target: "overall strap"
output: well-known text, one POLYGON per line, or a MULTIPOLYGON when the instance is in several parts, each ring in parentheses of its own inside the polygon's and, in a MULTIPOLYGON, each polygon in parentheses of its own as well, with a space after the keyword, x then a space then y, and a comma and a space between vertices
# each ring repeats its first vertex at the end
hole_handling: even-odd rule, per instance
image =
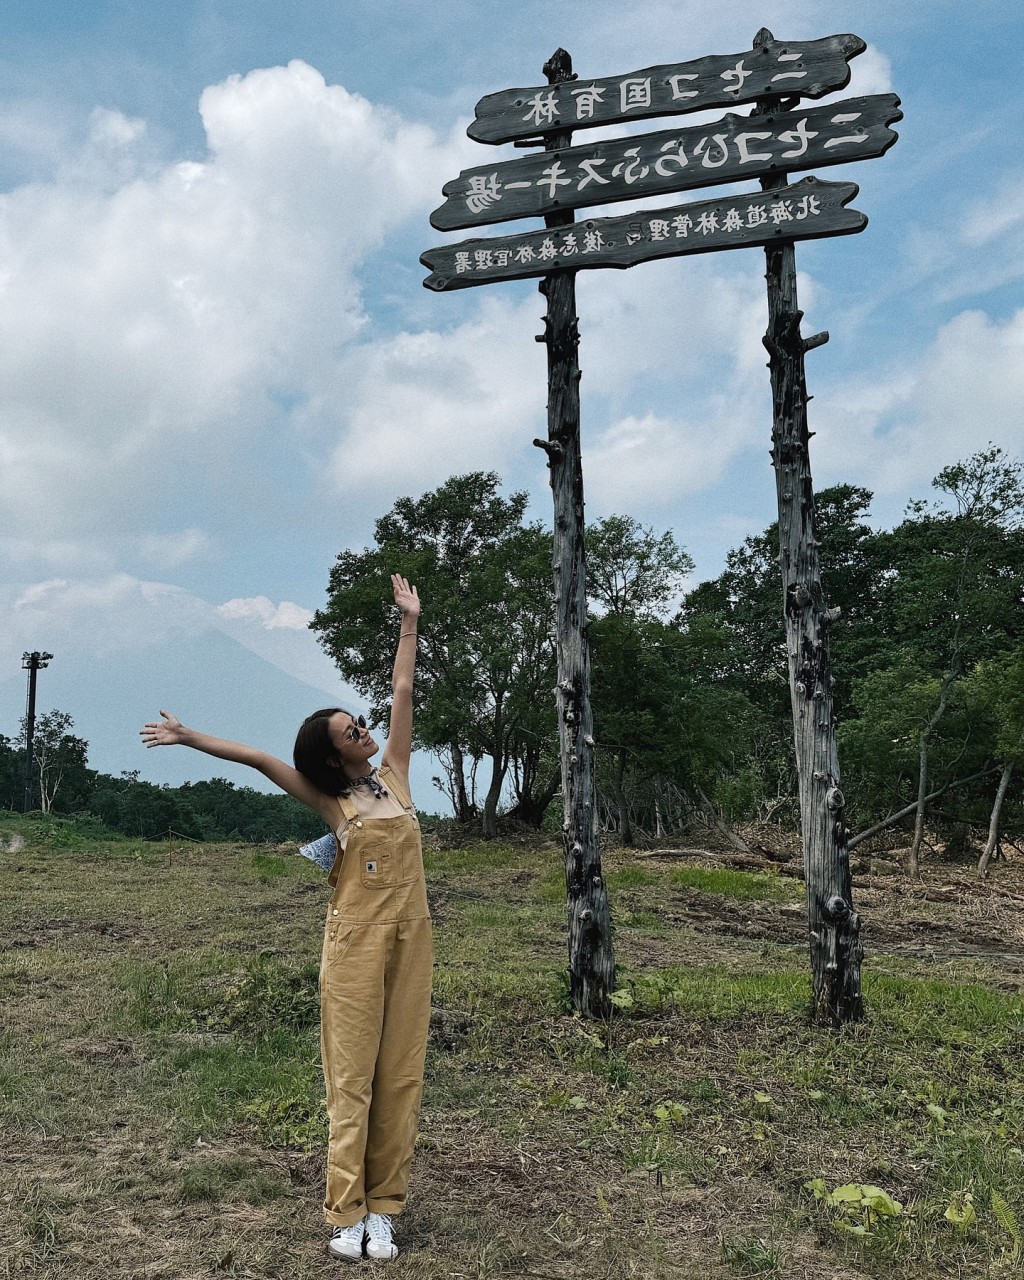
POLYGON ((386 774, 385 784, 405 810, 415 816, 415 807, 412 800, 411 793, 408 788, 390 767, 379 772, 386 774))
POLYGON ((348 823, 354 822, 359 817, 357 806, 350 795, 339 795, 336 798, 344 816, 348 823))

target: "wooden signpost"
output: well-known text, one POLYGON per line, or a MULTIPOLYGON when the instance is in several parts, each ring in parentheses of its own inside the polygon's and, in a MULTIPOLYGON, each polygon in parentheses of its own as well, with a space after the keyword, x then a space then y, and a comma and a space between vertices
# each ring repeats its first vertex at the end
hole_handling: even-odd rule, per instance
POLYGON ((780 112, 758 117, 727 115, 717 123, 595 143, 466 170, 442 188, 448 200, 431 214, 431 224, 438 230, 458 229, 595 204, 604 204, 759 178, 764 174, 823 167, 881 155, 898 137, 888 124, 902 117, 894 94, 881 94, 796 112, 780 112))
POLYGON ((570 224, 562 231, 545 230, 470 240, 425 251, 419 260, 432 270, 424 285, 440 292, 501 280, 537 277, 553 272, 603 267, 624 268, 659 258, 762 245, 790 240, 858 233, 868 224, 865 214, 845 207, 858 193, 857 184, 823 182, 810 177, 780 193, 746 194, 570 224))
POLYGON ((783 590, 807 891, 814 1017, 835 1025, 862 1016, 860 922, 853 905, 832 703, 827 631, 836 619, 822 595, 809 458, 804 354, 829 336, 801 337, 796 291, 795 241, 859 232, 867 217, 848 206, 858 187, 807 177, 790 186, 788 173, 880 156, 897 140, 891 125, 902 118, 897 96, 883 93, 805 109, 800 99, 820 97, 849 83, 849 60, 867 48, 858 36, 842 34, 811 42, 779 42, 763 28, 747 53, 706 58, 580 83, 562 49, 546 65, 547 87, 507 90, 481 99, 469 135, 480 141, 542 145, 541 154, 466 170, 442 188, 447 199, 430 218, 438 229, 455 229, 541 216, 546 228, 428 249, 420 259, 431 271, 424 285, 441 293, 496 281, 540 276, 548 307, 542 338, 548 349, 548 439, 533 442, 547 452, 553 497, 559 733, 562 770, 571 995, 576 1009, 591 1016, 608 1016, 615 978, 608 906, 597 842, 594 749, 589 692, 575 273, 582 268, 623 268, 665 257, 763 245, 767 261, 769 321, 766 337, 773 396, 773 464, 776 472, 783 590), (706 124, 572 147, 571 130, 721 107, 754 101, 755 111, 706 124), (574 222, 574 209, 754 179, 761 189, 678 206, 574 222))
POLYGON ((818 98, 849 83, 849 60, 866 50, 865 42, 857 35, 845 34, 808 42, 780 42, 771 40, 739 54, 709 56, 685 63, 657 66, 615 77, 579 82, 577 76, 541 87, 507 90, 486 96, 477 103, 475 118, 466 132, 479 142, 496 143, 534 137, 554 129, 584 129, 631 119, 673 115, 730 106, 778 94, 818 98))

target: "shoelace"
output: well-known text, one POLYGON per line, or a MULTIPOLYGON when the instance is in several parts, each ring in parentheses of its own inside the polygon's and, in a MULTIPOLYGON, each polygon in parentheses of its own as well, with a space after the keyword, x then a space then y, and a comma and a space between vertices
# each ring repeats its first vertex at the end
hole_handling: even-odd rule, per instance
POLYGON ((348 1227, 334 1227, 332 1231, 332 1239, 336 1239, 351 1235, 353 1239, 358 1236, 361 1240, 365 1225, 365 1221, 361 1221, 348 1227))
POLYGON ((375 1241, 391 1243, 392 1225, 390 1217, 384 1214, 369 1215, 366 1220, 367 1232, 375 1241))

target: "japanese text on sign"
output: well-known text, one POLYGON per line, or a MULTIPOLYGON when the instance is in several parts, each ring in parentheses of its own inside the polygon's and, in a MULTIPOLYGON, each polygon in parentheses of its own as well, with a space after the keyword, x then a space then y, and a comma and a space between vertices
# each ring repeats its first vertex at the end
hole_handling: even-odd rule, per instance
POLYGON ((796 185, 762 193, 728 197, 668 209, 593 220, 558 228, 429 249, 420 260, 434 271, 424 284, 435 289, 459 288, 493 279, 521 278, 563 268, 602 266, 627 267, 651 258, 761 244, 778 237, 795 239, 860 231, 867 223, 862 213, 841 207, 857 194, 854 183, 828 183, 809 178, 796 185))
POLYGON ((709 56, 689 62, 657 66, 619 76, 531 89, 506 90, 481 99, 468 135, 480 141, 497 142, 562 128, 583 128, 625 119, 687 112, 730 105, 774 94, 816 98, 849 82, 849 61, 867 48, 859 37, 847 34, 809 42, 772 41, 741 54, 709 56))
MULTIPOLYGON (((522 122, 544 129, 579 125, 595 118, 595 106, 604 105, 612 107, 618 116, 628 117, 632 113, 641 114, 654 107, 657 99, 662 98, 665 106, 701 98, 699 91, 689 86, 699 78, 693 74, 676 74, 666 78, 663 84, 656 84, 652 76, 625 78, 610 88, 592 83, 588 86, 570 89, 569 94, 575 110, 566 112, 564 120, 553 90, 538 91, 529 102, 527 111, 521 118, 522 122), (606 94, 611 101, 605 103, 606 94)), ((754 73, 744 67, 744 59, 718 76, 722 92, 739 95, 745 82, 754 73)), ((799 81, 807 78, 808 71, 785 70, 771 76, 770 83, 778 88, 785 82, 788 90, 799 93, 799 81)), ((800 59, 798 54, 778 53, 779 64, 800 59)))
POLYGON ((880 154, 897 138, 887 123, 901 117, 896 96, 890 94, 846 101, 806 111, 759 117, 728 116, 716 124, 574 147, 485 169, 469 170, 443 188, 449 200, 431 215, 432 225, 444 229, 491 222, 661 192, 678 191, 819 165, 834 164, 880 154))
MULTIPOLYGON (((727 234, 760 227, 775 226, 817 217, 822 212, 817 196, 805 195, 798 201, 780 199, 769 202, 754 201, 743 211, 732 207, 720 216, 715 210, 704 211, 694 219, 689 213, 681 212, 670 218, 649 215, 632 220, 623 234, 626 245, 644 241, 656 242, 712 234, 719 231, 727 234)), ((594 253, 614 246, 611 242, 606 245, 601 229, 581 229, 545 235, 537 247, 527 242, 514 249, 500 247, 453 253, 456 273, 502 266, 513 260, 523 263, 535 260, 550 262, 555 259, 594 253)))

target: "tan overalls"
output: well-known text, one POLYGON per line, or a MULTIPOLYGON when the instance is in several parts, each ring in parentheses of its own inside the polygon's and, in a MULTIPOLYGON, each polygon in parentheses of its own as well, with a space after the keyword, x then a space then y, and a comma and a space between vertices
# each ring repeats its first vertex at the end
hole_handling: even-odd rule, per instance
POLYGON ((429 1022, 433 950, 418 823, 407 787, 387 767, 379 769, 380 780, 404 811, 399 816, 374 818, 362 815, 351 797, 338 797, 347 825, 347 847, 337 856, 328 881, 335 888, 327 914, 320 975, 322 1055, 330 1125, 325 1216, 330 1226, 352 1226, 368 1212, 399 1214, 404 1207, 416 1135, 429 1022))

